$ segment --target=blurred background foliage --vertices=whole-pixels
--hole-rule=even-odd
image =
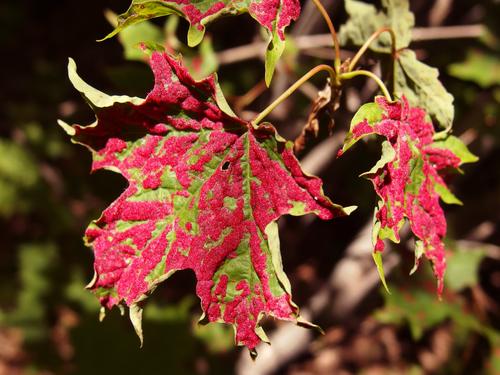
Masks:
[[[24,0],[0,3],[0,42],[2,53],[0,114],[0,374],[150,374],[157,373],[180,374],[496,374],[500,373],[499,317],[500,273],[500,131],[497,119],[500,105],[499,1],[421,0],[410,1],[420,36],[412,45],[420,59],[439,68],[444,85],[455,97],[454,134],[461,137],[481,161],[465,168],[465,174],[456,176],[451,186],[465,206],[446,208],[449,225],[447,244],[449,251],[446,291],[440,302],[428,268],[408,277],[413,262],[409,240],[393,247],[387,261],[391,294],[379,290],[379,282],[345,270],[344,263],[351,258],[354,266],[374,270],[367,252],[350,257],[365,224],[370,221],[375,197],[368,182],[356,177],[377,159],[377,145],[366,144],[332,164],[354,110],[372,97],[376,89],[361,79],[347,88],[335,117],[336,128],[332,139],[322,127],[319,139],[310,143],[303,154],[304,165],[325,179],[325,191],[341,204],[359,204],[359,210],[350,217],[325,223],[307,218],[284,218],[280,223],[285,270],[291,279],[295,298],[327,332],[322,336],[311,333],[294,355],[265,357],[250,365],[247,352],[233,348],[232,330],[222,325],[197,326],[200,310],[194,294],[194,275],[180,272],[156,291],[144,310],[145,343],[142,350],[128,319],[113,310],[102,323],[98,323],[99,307],[97,300],[83,288],[92,276],[92,252],[81,243],[84,229],[125,187],[122,177],[104,171],[89,176],[90,156],[82,147],[72,145],[56,123],[57,118],[87,124],[94,116],[68,82],[65,70],[68,56],[76,59],[81,75],[94,86],[108,93],[144,96],[153,83],[145,55],[136,48],[138,41],[149,40],[148,46],[180,51],[193,74],[200,78],[218,69],[220,83],[233,108],[243,117],[250,118],[306,70],[334,55],[323,45],[301,46],[295,36],[327,32],[323,22],[305,0],[301,19],[290,30],[291,37],[270,90],[263,86],[262,34],[248,16],[221,19],[208,28],[208,38],[195,50],[185,47],[186,23],[174,17],[143,23],[125,30],[116,38],[103,43],[94,42],[108,33],[115,15],[128,7],[128,0],[86,1],[65,0],[44,2]],[[287,139],[295,139],[305,122],[311,101],[325,83],[318,77],[275,111],[270,118]],[[342,1],[324,1],[338,27],[347,20]],[[269,320],[265,325],[270,332],[288,331],[288,325]],[[325,290],[328,296],[320,309],[314,307],[318,294]],[[349,309],[341,294],[360,296]],[[376,61],[367,56],[362,64],[377,71]],[[276,350],[286,351],[287,344],[276,342]],[[290,345],[299,331],[291,330]],[[342,50],[344,58],[352,55],[352,51]],[[239,46],[253,46],[242,52]]]

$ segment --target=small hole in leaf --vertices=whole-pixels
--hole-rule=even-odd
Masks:
[[[225,171],[226,169],[227,171],[230,166],[230,162],[228,161],[227,161],[222,165],[221,169]]]

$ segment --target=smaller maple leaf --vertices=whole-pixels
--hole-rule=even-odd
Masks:
[[[470,153],[459,139],[445,133],[435,133],[432,123],[426,120],[426,112],[419,108],[410,107],[405,97],[398,101],[392,103],[379,96],[374,102],[363,105],[355,115],[340,155],[365,136],[376,134],[385,138],[382,144],[382,157],[371,170],[361,175],[371,180],[380,199],[375,210],[373,234],[374,248],[374,256],[382,281],[386,287],[380,254],[384,248],[384,239],[400,242],[399,230],[408,219],[412,233],[416,236],[414,273],[423,254],[431,261],[438,284],[438,294],[441,295],[443,288],[443,278],[446,266],[443,239],[446,233],[446,222],[444,213],[439,203],[440,198],[447,203],[462,204],[449,190],[443,178],[444,174],[450,169],[457,169],[461,164],[476,161],[476,157]]]
[[[293,152],[293,144],[279,137],[271,124],[255,126],[234,116],[225,102],[214,76],[196,82],[180,61],[167,54],[153,53],[150,64],[155,77],[154,88],[145,99],[106,95],[85,83],[77,74],[74,62],[70,60],[69,75],[74,87],[80,91],[96,113],[97,120],[89,126],[61,124],[76,142],[86,146],[91,150],[93,158],[92,170],[107,169],[121,174],[128,182],[127,189],[87,228],[85,242],[93,248],[95,276],[89,287],[99,298],[103,307],[126,305],[130,307],[130,318],[142,340],[141,322],[142,302],[157,286],[178,270],[191,269],[197,278],[196,290],[206,321],[232,324],[235,329],[236,343],[253,350],[266,336],[259,323],[264,316],[302,323],[297,306],[292,302],[290,284],[282,266],[276,220],[284,214],[299,215],[314,213],[324,220],[347,214],[348,210],[334,204],[323,194],[321,179],[304,174]]]
[[[249,13],[269,34],[265,58],[265,81],[269,87],[277,62],[285,48],[285,29],[294,21],[298,19],[301,9],[299,0],[227,0],[223,1],[213,0],[200,1],[184,0],[132,0],[130,6],[127,11],[118,17],[116,28],[103,39],[110,38],[127,27],[149,19],[174,14],[184,17],[190,24],[187,37],[189,46],[194,47],[200,43],[204,35],[206,25],[222,16],[234,15]]]

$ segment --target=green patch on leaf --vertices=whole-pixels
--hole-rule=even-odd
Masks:
[[[444,202],[448,204],[455,204],[460,205],[464,204],[444,185],[439,183],[434,184],[434,188],[437,193],[443,201]]]
[[[150,48],[158,49],[158,47],[153,47],[154,45],[158,46],[162,46],[164,42],[164,37],[161,28],[151,22],[145,21],[143,22],[134,24],[124,30],[117,36],[124,49],[124,57],[129,60],[145,61],[146,56],[140,45],[142,43],[146,43]],[[105,15],[108,21],[115,27],[117,26],[117,15],[110,11],[106,11]]]
[[[350,130],[347,135],[342,149],[342,153],[348,150],[351,146],[355,144],[358,140],[355,135],[358,127],[363,126],[363,132],[367,134],[367,128],[371,127],[382,119],[383,110],[375,103],[364,103],[358,110],[353,117],[350,124]]]

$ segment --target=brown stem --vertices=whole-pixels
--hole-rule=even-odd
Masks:
[[[335,51],[335,57],[334,64],[335,70],[338,74],[341,63],[340,56],[340,49],[337,34],[330,17],[320,1],[321,0],[312,0],[315,5],[323,17],[328,26],[332,39]]]
[[[234,101],[234,108],[236,113],[240,113],[243,109],[249,105],[267,89],[267,87],[264,80],[261,80],[253,87],[246,93],[238,97]]]
[[[383,27],[372,34],[365,42],[358,51],[349,64],[348,71],[352,71],[359,60],[369,47],[373,41],[377,39],[382,33],[386,32],[390,33],[391,37],[391,52],[393,59],[396,57],[396,36],[393,30],[389,27]]]
[[[305,82],[318,73],[322,71],[326,71],[329,73],[331,81],[335,83],[336,77],[336,73],[334,69],[330,66],[325,64],[321,64],[313,68],[298,80],[284,92],[280,96],[261,112],[259,114],[252,122],[255,125],[259,124],[270,112],[285,100],[296,90]]]

